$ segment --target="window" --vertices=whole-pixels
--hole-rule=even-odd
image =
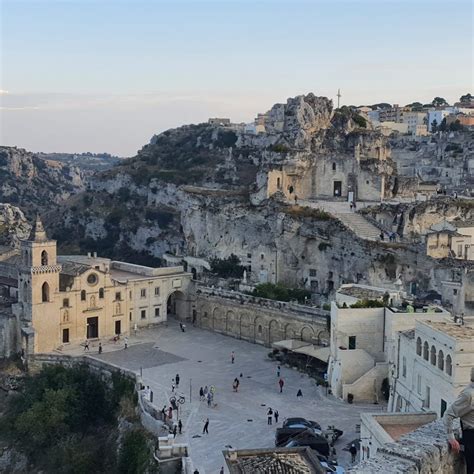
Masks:
[[[62,342],[65,343],[69,343],[69,329],[67,328],[62,330]]]
[[[452,360],[450,355],[447,355],[446,359],[445,368],[446,366],[446,371],[447,375],[451,376],[452,374]]]
[[[247,253],[247,258],[250,259],[252,258],[252,254],[251,253]]]
[[[116,292],[115,295],[115,299],[116,301],[120,301],[121,299],[121,292]]]
[[[424,404],[422,405],[426,408],[429,408],[430,406],[430,387],[428,386],[426,386],[425,397]]]
[[[356,336],[349,336],[349,342],[348,346],[349,350],[357,349],[356,348]]]
[[[94,273],[90,273],[87,278],[87,282],[89,285],[93,285],[97,284],[98,280],[98,276]]]
[[[281,181],[279,177],[277,179],[277,188],[280,189],[281,187]]]
[[[155,317],[160,317],[160,309],[159,307],[155,307]]]
[[[262,261],[264,259],[264,255],[262,252],[261,257]]]
[[[457,289],[453,289],[453,295],[457,296],[456,295],[458,294],[458,290]]]
[[[66,298],[64,299],[63,300],[63,305],[61,305],[65,308],[68,308],[69,306],[69,300],[70,299]]]
[[[48,265],[48,254],[44,249],[41,254],[41,265]]]
[[[309,272],[309,276],[311,277],[315,277],[317,276],[317,272],[316,269],[310,269]]]
[[[49,286],[47,282],[44,282],[42,286],[42,302],[49,302]]]
[[[406,362],[406,357],[403,357],[402,360],[402,375],[405,379],[406,377],[406,369],[407,363],[406,365],[407,360]]]
[[[418,356],[421,356],[422,352],[422,348],[421,339],[422,338],[418,337],[416,343],[416,352]]]
[[[159,296],[160,294],[160,289],[159,287],[155,287],[154,290],[154,292],[155,296]]]
[[[444,354],[442,350],[439,350],[438,355],[438,368],[443,371],[444,369]]]
[[[332,170],[335,171],[336,171],[336,163],[333,162],[332,165]]]
[[[141,298],[145,298],[146,296],[146,289],[142,289],[141,288],[140,293]]]
[[[333,272],[331,271],[329,272],[328,273],[328,279],[332,279],[333,277]]]
[[[423,357],[427,362],[429,358],[429,347],[428,342],[425,341],[423,347]]]
[[[131,301],[132,297],[132,291],[129,291],[129,298]]]
[[[104,290],[105,289],[101,288],[99,290],[99,298],[102,299],[104,298]]]
[[[262,327],[260,324],[258,327],[258,334],[262,334]]]
[[[146,319],[146,310],[141,310],[141,319]]]
[[[132,312],[130,312],[129,315],[129,321],[132,321]]]
[[[83,290],[81,292],[81,301],[86,301],[86,292],[87,291]]]
[[[437,352],[434,346],[434,344],[431,348],[430,355],[430,363],[435,366],[436,366],[436,352]]]
[[[417,378],[417,390],[418,394],[421,394],[421,375],[418,375]]]
[[[457,256],[462,258],[463,248],[462,244],[458,244]]]

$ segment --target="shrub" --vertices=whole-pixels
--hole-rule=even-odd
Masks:
[[[119,455],[118,470],[119,473],[128,474],[140,474],[145,473],[158,472],[152,462],[151,450],[148,444],[148,439],[143,429],[133,429],[127,433],[124,437]]]
[[[303,303],[311,297],[311,292],[307,290],[303,289],[292,288],[288,288],[280,284],[267,283],[263,283],[256,286],[252,293],[253,296],[275,300],[288,302],[289,301],[296,300],[301,303]]]
[[[352,119],[356,125],[362,128],[367,128],[367,122],[365,118],[358,114],[354,114],[352,118]]]
[[[211,272],[223,278],[232,278],[230,277],[239,278],[243,276],[244,267],[240,265],[240,259],[236,255],[232,254],[229,257],[224,259],[214,258],[210,260]]]
[[[285,153],[289,151],[289,147],[287,145],[283,144],[275,144],[270,147],[271,152],[272,151],[278,153]]]
[[[377,308],[384,307],[385,305],[384,301],[369,299],[362,299],[351,305],[350,304],[350,308]]]

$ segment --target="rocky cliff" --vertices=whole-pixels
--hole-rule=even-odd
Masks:
[[[43,212],[64,201],[72,195],[83,190],[85,185],[82,173],[77,167],[66,165],[56,161],[40,159],[37,155],[15,147],[0,147],[0,202],[19,205],[23,211],[31,217],[36,212]]]
[[[31,226],[20,209],[9,204],[0,204],[0,246],[18,246],[20,240],[28,238],[31,230]]]

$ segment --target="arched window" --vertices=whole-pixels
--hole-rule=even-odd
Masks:
[[[421,356],[422,352],[422,346],[421,339],[422,338],[418,337],[416,343],[416,352],[418,356]]]
[[[440,370],[444,370],[444,354],[442,350],[439,350],[438,355],[438,367]]]
[[[432,345],[430,353],[430,363],[435,366],[436,366],[436,348]]]
[[[42,286],[42,302],[48,302],[49,300],[49,286],[47,282],[44,282]]]
[[[87,291],[83,290],[81,292],[81,301],[86,301],[86,292]]]
[[[99,290],[99,298],[102,299],[104,298],[104,290],[105,289],[101,288]]]
[[[450,377],[452,374],[452,360],[450,355],[447,355],[446,358],[446,362],[445,364],[446,368],[446,372]]]
[[[41,254],[41,265],[48,265],[48,252],[47,254],[46,250],[43,250]]]
[[[262,326],[260,325],[258,325],[257,331],[258,329],[258,334],[262,334]]]
[[[335,171],[336,171],[336,164],[334,161],[332,164],[332,170]]]
[[[428,342],[425,341],[423,347],[423,357],[427,362],[429,359],[429,347]]]

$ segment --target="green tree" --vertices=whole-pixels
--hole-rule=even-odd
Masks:
[[[152,462],[152,456],[150,447],[148,445],[148,440],[142,429],[133,429],[124,436],[119,456],[118,468],[118,472],[122,474],[139,474],[157,472]]]
[[[432,104],[434,107],[438,107],[445,106],[449,105],[447,101],[444,98],[440,97],[435,97],[432,102]]]
[[[243,276],[244,267],[240,265],[240,259],[236,255],[232,254],[229,257],[224,259],[214,258],[210,260],[211,272],[223,278],[239,278]]]
[[[423,108],[423,104],[419,102],[414,102],[410,104],[405,105],[407,106],[405,107],[412,107],[410,108],[414,111],[419,111]]]
[[[472,101],[473,97],[470,93],[468,93],[466,94],[461,96],[459,100],[462,104],[468,104]]]

